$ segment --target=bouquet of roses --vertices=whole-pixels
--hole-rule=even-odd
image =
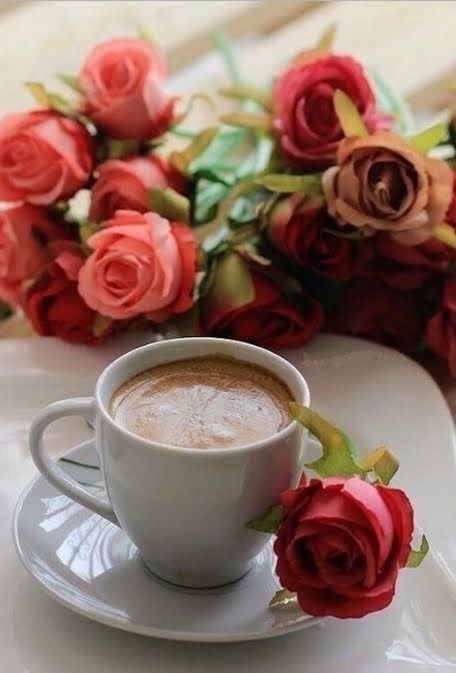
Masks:
[[[328,30],[315,48],[302,53],[265,89],[242,81],[222,36],[216,38],[229,67],[231,84],[220,92],[234,107],[206,128],[194,130],[182,126],[187,111],[179,112],[179,99],[165,90],[166,68],[157,46],[146,38],[118,39],[98,45],[88,56],[77,76],[60,75],[72,91],[72,101],[34,82],[27,85],[41,107],[30,112],[9,115],[0,120],[0,199],[7,203],[0,213],[0,298],[13,308],[21,307],[38,333],[95,345],[122,331],[153,325],[154,331],[223,335],[274,348],[304,345],[320,328],[372,338],[412,353],[426,346],[447,360],[456,375],[456,279],[453,275],[456,259],[456,209],[449,124],[440,124],[412,136],[406,107],[376,74],[371,80],[356,59],[332,53],[333,31]],[[438,146],[446,152],[447,160],[427,156]],[[168,138],[180,138],[181,147],[169,150]]]

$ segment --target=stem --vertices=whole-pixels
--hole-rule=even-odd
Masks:
[[[240,74],[228,36],[222,31],[215,31],[210,34],[215,47],[218,51],[223,61],[230,80],[233,84],[240,84],[241,80]]]

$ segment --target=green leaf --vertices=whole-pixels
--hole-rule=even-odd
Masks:
[[[347,137],[356,136],[362,137],[368,135],[368,132],[363,120],[358,110],[353,102],[344,91],[337,89],[334,95],[334,108],[345,136]]]
[[[281,589],[276,592],[273,597],[269,603],[269,607],[278,606],[282,604],[286,604],[291,600],[295,601],[297,597],[296,598],[296,594],[286,589]]]
[[[100,228],[97,224],[90,222],[84,221],[79,224],[79,233],[80,239],[83,244],[87,244],[88,239],[94,234],[98,232]]]
[[[201,92],[196,92],[190,96],[183,111],[176,116],[174,121],[174,125],[179,125],[189,115],[192,110],[196,101],[202,101],[206,103],[214,113],[216,108],[216,107],[214,102],[208,94]]]
[[[229,98],[237,100],[252,100],[268,110],[271,108],[272,102],[272,98],[270,94],[254,87],[238,85],[238,86],[227,87],[219,90],[220,95]]]
[[[149,190],[149,206],[152,211],[171,221],[188,223],[190,218],[190,204],[189,199],[170,188],[160,189],[151,187]]]
[[[456,234],[455,230],[451,226],[446,223],[442,223],[434,228],[432,233],[434,238],[443,243],[449,247],[456,250]]]
[[[427,554],[429,550],[429,544],[425,536],[423,534],[419,550],[411,550],[407,562],[407,567],[411,568],[415,568],[419,567]]]
[[[80,87],[78,77],[76,76],[63,73],[59,73],[58,76],[59,80],[69,87],[78,94],[82,94],[82,91]]]
[[[320,37],[315,48],[319,51],[326,52],[331,52],[335,40],[337,29],[337,24],[332,22],[325,30]]]
[[[36,82],[27,82],[26,87],[39,105],[55,110],[64,116],[77,117],[78,113],[75,107],[63,97],[58,94],[48,92],[42,83]]]
[[[271,266],[271,260],[265,257],[258,252],[255,244],[250,242],[246,242],[238,245],[234,246],[234,248],[240,255],[246,259],[251,261],[256,264],[260,266]]]
[[[153,45],[156,45],[157,43],[153,35],[149,30],[149,29],[144,26],[140,24],[139,24],[136,29],[137,35],[139,38]]]
[[[95,337],[101,336],[110,327],[113,322],[112,318],[96,313],[92,326],[92,332]]]
[[[356,449],[349,437],[311,409],[290,401],[289,405],[293,418],[305,427],[321,442],[323,451],[322,457],[306,465],[310,469],[318,473],[320,477],[366,475],[366,470],[357,462]]]
[[[226,310],[234,310],[252,302],[255,297],[255,290],[251,274],[247,264],[241,256],[234,252],[226,252],[216,258],[215,267],[211,281],[211,286],[205,298],[204,303],[201,309],[205,314],[210,316],[221,306]]]
[[[107,158],[112,159],[118,159],[134,154],[138,153],[140,145],[139,141],[131,139],[121,139],[109,138],[106,143],[107,149]]]
[[[220,202],[216,215],[214,219],[195,229],[197,237],[200,242],[204,240],[207,236],[214,234],[227,220],[233,207],[238,199],[248,193],[256,186],[254,178],[247,178],[241,181],[230,190],[224,199]]]
[[[391,453],[387,447],[382,446],[368,454],[360,459],[360,465],[367,471],[374,471],[377,476],[383,484],[388,485],[396,473],[399,467],[399,463],[396,457]]]
[[[233,84],[239,84],[241,79],[239,70],[231,46],[229,39],[225,32],[218,30],[211,33],[211,38],[223,61],[230,80]]]
[[[256,183],[264,187],[272,192],[285,193],[292,193],[301,192],[309,196],[322,195],[321,174],[305,175],[271,174],[256,178]]]
[[[432,149],[447,137],[448,131],[447,123],[440,123],[428,128],[414,136],[407,138],[406,139],[410,146],[417,151],[423,154],[427,154]]]
[[[190,165],[207,147],[212,142],[218,131],[218,127],[209,127],[205,129],[194,138],[184,150],[172,152],[169,159],[171,164],[180,171],[184,175],[188,174]]]
[[[220,117],[220,121],[228,125],[245,127],[251,129],[268,132],[272,132],[273,128],[272,121],[272,117],[268,115],[257,114],[245,112],[241,112],[237,113],[233,113],[225,114]]]
[[[402,135],[411,135],[415,129],[415,122],[412,111],[406,101],[394,92],[394,91],[375,68],[371,68],[370,72],[375,89],[375,94],[381,110],[394,116],[398,130]]]
[[[286,514],[285,508],[281,505],[274,505],[258,516],[252,519],[246,524],[247,528],[266,533],[276,533]]]

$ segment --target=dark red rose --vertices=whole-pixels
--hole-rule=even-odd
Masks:
[[[69,252],[63,252],[54,259],[45,269],[39,277],[27,291],[23,305],[23,309],[37,333],[43,336],[56,336],[67,342],[95,345],[104,342],[112,332],[112,327],[107,328],[103,335],[95,336],[93,330],[96,313],[87,306],[77,290],[77,274],[83,260],[75,253]]]
[[[445,221],[449,224],[456,228],[456,170],[453,170],[453,189],[452,198],[445,217]]]
[[[440,309],[429,321],[426,328],[425,336],[426,342],[431,350],[440,357],[447,360],[452,376],[456,377],[456,278],[453,277],[448,280],[445,285],[442,297]]]
[[[358,618],[387,607],[393,599],[399,570],[405,566],[410,552],[414,525],[412,507],[406,495],[400,490],[377,484],[371,484],[357,477],[343,478],[312,479],[309,484],[282,493],[281,502],[286,509],[286,516],[279,529],[274,548],[277,558],[276,572],[283,587],[297,593],[298,602],[303,611],[313,616],[347,618]]]
[[[335,91],[339,89],[345,92],[352,100],[363,118],[366,125],[371,132],[379,128],[387,128],[391,126],[391,118],[377,114],[375,98],[362,66],[350,56],[322,55],[319,57],[306,59],[303,63],[288,70],[278,79],[274,91],[274,124],[283,154],[289,163],[303,169],[314,169],[325,168],[335,162],[338,143],[344,136],[334,109],[333,100]]]
[[[420,305],[420,299],[413,294],[401,292],[388,287],[380,281],[375,279],[356,279],[348,284],[341,297],[329,326],[332,331],[364,338],[394,347],[402,351],[409,352],[413,351],[419,343],[423,325],[423,312]]]
[[[253,271],[252,275],[255,291],[254,301],[239,307],[232,307],[222,299],[209,294],[201,303],[201,329],[204,334],[226,337],[258,344],[266,348],[277,349],[304,345],[321,327],[323,320],[323,311],[319,303],[306,293],[301,295],[302,310],[298,310],[282,293],[278,286],[258,273]]]
[[[297,193],[279,201],[271,210],[268,221],[268,237],[273,246],[300,266],[309,267],[317,272],[339,280],[347,280],[353,273],[357,255],[357,247],[355,242],[326,233],[323,228],[330,224],[330,219],[324,208],[322,199],[318,198],[309,199]]]
[[[368,249],[369,253],[365,256],[363,267],[360,272],[363,276],[376,277],[383,280],[388,286],[401,290],[412,290],[421,287],[425,280],[434,274],[445,273],[452,262],[456,261],[456,251],[442,243],[432,238],[417,246],[411,246],[405,245],[395,240],[387,233],[378,233],[375,237],[363,243],[364,249]]]

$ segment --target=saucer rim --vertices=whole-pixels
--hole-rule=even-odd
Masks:
[[[82,609],[56,591],[45,582],[42,577],[34,571],[33,564],[21,546],[19,528],[19,520],[24,503],[35,485],[41,480],[48,482],[41,474],[37,474],[24,487],[15,506],[12,522],[12,535],[14,547],[18,558],[27,572],[39,585],[42,590],[50,597],[66,608],[79,615],[110,627],[144,636],[157,638],[170,641],[186,642],[217,643],[241,642],[267,639],[322,625],[323,619],[305,615],[304,614],[286,625],[273,627],[266,631],[222,633],[193,632],[152,627],[146,627],[138,623],[125,620],[110,618],[97,608]],[[78,444],[62,454],[57,458],[67,457],[76,452],[90,447],[94,445],[96,439],[92,438]]]

